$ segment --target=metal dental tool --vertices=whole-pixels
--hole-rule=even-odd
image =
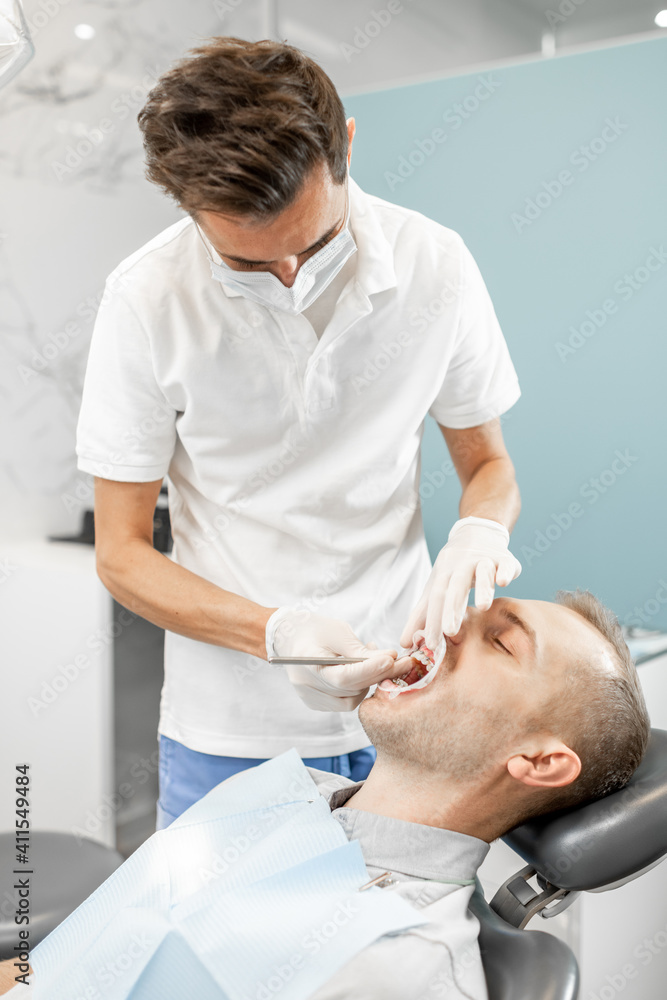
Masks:
[[[338,656],[324,657],[309,657],[268,657],[268,663],[276,665],[298,665],[302,664],[319,665],[328,665],[347,664],[364,662],[364,658],[336,657]]]

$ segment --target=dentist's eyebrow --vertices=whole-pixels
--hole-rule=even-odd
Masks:
[[[331,237],[336,229],[340,224],[341,220],[338,220],[326,233],[317,240],[308,248],[294,256],[299,256],[309,252],[323,242]],[[271,261],[251,260],[224,253],[215,248],[219,255],[239,263],[255,265],[262,264],[269,264],[275,261]]]
[[[537,650],[537,637],[533,628],[518,615],[507,607],[502,606],[498,608],[498,613],[507,623],[520,629],[526,636],[530,642],[532,654],[535,658]]]

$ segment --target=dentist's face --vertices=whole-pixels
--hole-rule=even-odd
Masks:
[[[232,269],[242,271],[270,271],[287,287],[291,287],[302,264],[324,246],[342,230],[345,222],[347,184],[334,184],[327,163],[321,163],[311,171],[295,201],[269,223],[251,221],[244,217],[224,215],[209,211],[200,211],[196,219],[202,231],[224,262]]]
[[[575,665],[585,657],[594,660],[602,670],[616,670],[606,643],[595,628],[570,609],[548,602],[497,598],[486,612],[469,607],[458,635],[447,639],[446,656],[433,681],[426,687],[391,698],[381,687],[358,707],[361,722],[378,752],[432,771],[466,779],[492,766],[503,767],[511,755],[528,750],[531,733],[550,732],[567,742],[566,733],[554,731],[553,705],[567,705],[568,687]]]

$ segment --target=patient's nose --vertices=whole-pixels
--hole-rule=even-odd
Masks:
[[[487,612],[481,611],[472,606],[468,606],[464,615],[458,632],[453,636],[444,635],[448,648],[455,650],[463,645],[470,636],[483,624],[484,616]]]

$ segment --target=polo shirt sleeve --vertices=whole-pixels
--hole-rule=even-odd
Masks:
[[[460,299],[453,352],[443,383],[428,413],[441,425],[457,429],[473,427],[499,416],[510,408],[520,397],[520,389],[517,376],[489,294],[476,262],[465,244],[461,239],[460,282],[459,289]]]
[[[168,402],[155,377],[150,341],[147,332],[129,304],[115,288],[111,276],[107,282],[93,330],[77,430],[76,450],[79,470],[114,481],[149,482],[163,478],[168,471],[176,440],[176,411]]]

